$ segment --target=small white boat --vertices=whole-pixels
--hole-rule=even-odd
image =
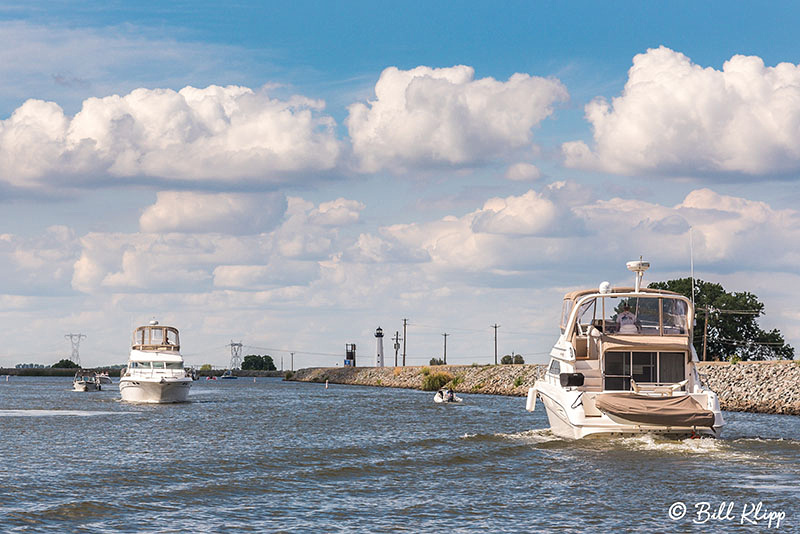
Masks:
[[[705,436],[718,437],[725,424],[717,395],[701,381],[696,366],[698,359],[692,340],[693,305],[689,299],[677,293],[641,287],[642,278],[650,263],[639,260],[628,263],[627,267],[636,274],[635,287],[613,288],[605,281],[596,289],[575,291],[565,295],[561,318],[561,334],[551,352],[548,370],[529,390],[526,409],[533,412],[537,397],[544,404],[552,432],[561,437],[573,439],[598,436],[628,436],[646,433],[678,438]]]
[[[98,379],[100,384],[112,384],[112,380],[109,375],[108,372],[103,372],[101,373],[96,373],[96,375]]]
[[[434,403],[458,403],[462,402],[462,398],[455,395],[455,392],[448,388],[442,388],[434,395]]]
[[[73,382],[73,390],[82,392],[93,391],[98,391],[102,390],[100,381],[95,372],[84,370],[79,370],[74,377]]]
[[[175,327],[159,325],[155,320],[148,325],[137,327],[134,332],[128,367],[121,374],[119,386],[122,401],[146,403],[173,403],[186,402],[193,379],[191,370],[187,371],[184,367],[184,361],[180,353],[179,334]]]
[[[228,369],[220,376],[220,379],[238,379],[238,376],[234,375],[233,376],[232,370]]]

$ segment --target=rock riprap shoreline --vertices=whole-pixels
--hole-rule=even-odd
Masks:
[[[469,365],[418,366],[393,368],[355,367],[309,368],[297,370],[289,380],[297,381],[354,385],[421,389],[426,376],[437,373],[447,373],[453,377],[453,389],[458,392],[516,396],[524,396],[537,378],[545,372],[547,366],[539,364],[518,365]],[[793,361],[743,362],[735,364],[724,362],[705,362],[700,364],[699,371],[714,392],[718,393],[722,410],[795,415],[800,415],[800,364]]]

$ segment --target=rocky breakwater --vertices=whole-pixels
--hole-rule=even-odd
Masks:
[[[533,386],[536,379],[544,373],[546,366],[534,364],[522,365],[477,365],[465,366],[453,365],[373,368],[375,367],[357,367],[313,368],[302,369],[292,374],[290,380],[310,382],[329,382],[335,384],[341,384],[419,389],[429,389],[432,384],[441,381],[441,385],[448,384],[455,392],[521,396],[526,395],[529,387]],[[435,375],[444,375],[440,380]]]
[[[299,381],[357,385],[420,389],[429,388],[438,381],[430,379],[431,375],[444,375],[438,382],[446,383],[457,392],[519,396],[524,396],[537,378],[545,372],[547,366],[536,364],[520,365],[481,365],[462,366],[458,365],[386,368],[360,367],[311,368],[298,370],[289,379]],[[726,362],[704,362],[699,365],[699,371],[710,388],[718,393],[722,410],[796,415],[800,415],[800,363],[792,361],[762,361],[731,364]]]
[[[699,365],[698,370],[710,388],[717,393],[723,410],[781,414],[800,415],[800,362],[788,361],[760,361],[756,362],[740,362],[733,364],[726,362],[704,362]]]

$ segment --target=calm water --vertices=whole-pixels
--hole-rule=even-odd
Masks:
[[[786,513],[778,532],[800,532],[800,417],[726,413],[728,424],[722,440],[661,441],[651,437],[583,442],[563,441],[549,434],[541,403],[533,415],[524,411],[524,399],[466,394],[460,406],[434,405],[431,393],[405,390],[281,382],[277,379],[195,382],[189,404],[146,406],[122,404],[115,385],[96,393],[72,393],[70,378],[16,378],[0,383],[0,531],[5,532],[551,532],[637,531],[646,532],[768,532],[767,520],[740,527],[742,508],[762,501],[761,517],[771,511]],[[730,517],[694,525],[695,504],[707,501],[715,512],[721,503],[735,503]],[[690,509],[685,518],[672,521],[667,511],[679,500]]]

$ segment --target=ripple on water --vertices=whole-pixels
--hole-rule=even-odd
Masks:
[[[101,411],[73,410],[57,410],[35,409],[8,409],[6,410],[0,410],[0,417],[38,417],[61,416],[77,416],[82,417],[108,415],[132,414],[137,412],[123,412]]]

